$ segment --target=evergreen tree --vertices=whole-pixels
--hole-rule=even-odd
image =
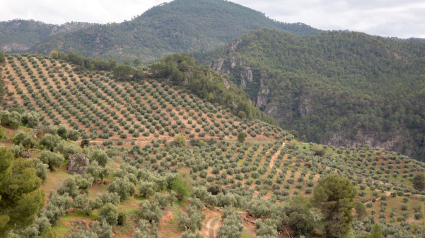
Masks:
[[[323,216],[324,230],[326,237],[340,237],[343,235],[348,233],[350,229],[350,224],[353,218],[352,211],[354,205],[353,201],[356,194],[353,185],[348,178],[342,178],[336,174],[329,174],[323,179],[319,180],[319,184],[314,190],[313,202],[315,206],[319,208]]]
[[[44,191],[39,189],[41,185],[41,179],[37,177],[36,172],[31,161],[20,159],[13,160],[13,153],[6,148],[0,148],[0,237],[7,237],[10,230],[18,228],[23,229],[32,224],[36,215],[44,205],[45,196]]]
[[[422,173],[418,173],[415,177],[414,175],[413,182],[412,181],[413,185],[413,186],[416,190],[420,191],[424,191],[425,187],[425,175]]]

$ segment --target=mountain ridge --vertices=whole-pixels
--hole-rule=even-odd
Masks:
[[[57,35],[45,39],[30,49],[28,53],[40,53],[47,54],[54,49],[67,52],[71,50],[82,56],[106,59],[112,58],[121,62],[138,58],[144,63],[151,63],[172,53],[211,49],[229,42],[234,38],[255,29],[259,29],[264,27],[289,31],[297,35],[314,34],[322,31],[300,23],[288,24],[269,19],[262,13],[230,2],[218,0],[175,0],[175,1],[154,7],[130,21],[96,26],[74,32]]]
[[[222,75],[228,75],[230,80],[243,88],[260,109],[268,115],[272,115],[282,127],[299,131],[312,141],[339,146],[360,146],[366,143],[373,147],[379,146],[406,154],[415,158],[421,158],[424,152],[423,148],[421,110],[423,101],[423,86],[424,45],[420,43],[400,41],[378,37],[356,32],[327,32],[312,36],[298,37],[274,30],[261,29],[247,34],[227,45],[212,51],[203,53],[196,52],[192,54],[200,63],[208,65]],[[327,111],[326,115],[321,111]]]
[[[6,53],[18,53],[23,52],[27,50],[33,46],[33,45],[50,36],[62,33],[69,32],[88,27],[93,25],[92,23],[78,22],[68,22],[60,25],[43,23],[44,22],[32,20],[15,19],[13,20],[0,22],[0,50]]]

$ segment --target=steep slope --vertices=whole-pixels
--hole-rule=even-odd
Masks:
[[[315,36],[298,37],[281,31],[262,29],[243,36],[230,44],[210,52],[193,54],[199,61],[209,65],[222,75],[229,75],[231,81],[242,86],[259,108],[267,114],[273,116],[282,127],[296,130],[309,140],[327,144],[350,146],[359,146],[363,144],[400,152],[421,160],[425,155],[424,138],[425,88],[425,45],[421,43],[399,41],[353,32],[334,32],[320,33]]]
[[[40,112],[45,126],[63,124],[68,127],[78,129],[84,139],[108,143],[115,141],[127,142],[134,141],[138,144],[144,144],[152,140],[164,141],[171,140],[177,134],[184,134],[189,139],[215,138],[220,139],[235,138],[240,131],[246,131],[248,137],[269,138],[282,138],[281,132],[286,135],[281,129],[260,121],[249,121],[238,119],[231,114],[229,109],[205,101],[192,94],[188,94],[186,90],[179,90],[169,87],[169,83],[156,81],[151,79],[140,83],[115,81],[111,80],[112,74],[103,72],[92,74],[83,73],[77,74],[71,70],[72,65],[51,60],[47,60],[41,55],[36,57],[16,55],[10,56],[4,70],[6,76],[4,80],[6,97],[4,103],[11,106],[24,105],[29,110],[36,110]]]
[[[74,32],[51,37],[31,48],[28,52],[48,54],[53,49],[67,52],[71,50],[80,55],[87,57],[93,57],[105,59],[113,58],[120,62],[137,58],[141,59],[145,63],[164,57],[170,53],[199,50],[210,49],[228,42],[234,38],[255,29],[268,28],[283,30],[299,35],[314,34],[321,31],[300,23],[289,24],[278,22],[268,18],[261,13],[253,10],[230,2],[219,0],[176,0],[153,8],[133,20],[117,24],[100,25]]]
[[[6,53],[12,53],[23,52],[27,50],[47,37],[61,33],[70,32],[91,26],[94,24],[77,22],[67,23],[61,25],[47,24],[38,21],[30,20],[14,20],[10,21],[0,22],[0,50]]]

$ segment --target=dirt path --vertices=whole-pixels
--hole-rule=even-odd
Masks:
[[[206,213],[206,218],[203,223],[204,224],[202,228],[201,233],[207,238],[216,238],[217,234],[218,234],[218,230],[221,226],[222,225],[221,212],[216,211],[205,208],[204,210],[203,208],[205,215]]]
[[[279,150],[272,156],[269,166],[271,168],[273,168],[274,163],[279,155],[281,151],[281,149]],[[284,142],[282,145],[282,149],[285,145],[285,144]]]

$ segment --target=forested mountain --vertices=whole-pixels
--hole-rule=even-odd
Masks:
[[[23,20],[17,19],[15,20],[0,22],[0,50],[6,53],[10,53],[23,52],[27,50],[47,37],[61,33],[74,31],[80,29],[91,26],[94,24],[77,22],[66,23],[61,25],[47,24],[42,22],[31,20]]]
[[[226,46],[210,52],[191,54],[200,61],[208,65],[223,75],[229,75],[231,81],[242,86],[259,108],[267,114],[272,115],[284,129],[293,129],[306,136],[308,140],[338,146],[359,146],[364,144],[396,151],[422,160],[425,155],[425,88],[425,44],[416,42],[409,42],[383,38],[355,32],[328,32],[315,35],[299,37],[289,33],[275,30],[262,29],[243,36]]]
[[[219,0],[176,0],[154,7],[130,21],[103,25],[98,25],[77,31],[50,37],[31,48],[28,52],[48,54],[53,49],[67,52],[71,50],[80,55],[87,57],[93,57],[107,59],[113,58],[119,62],[139,58],[143,63],[151,62],[164,57],[170,53],[210,49],[222,45],[252,30],[263,28],[279,29],[299,35],[315,34],[321,31],[301,23],[286,24],[270,19],[262,13],[231,2]]]

